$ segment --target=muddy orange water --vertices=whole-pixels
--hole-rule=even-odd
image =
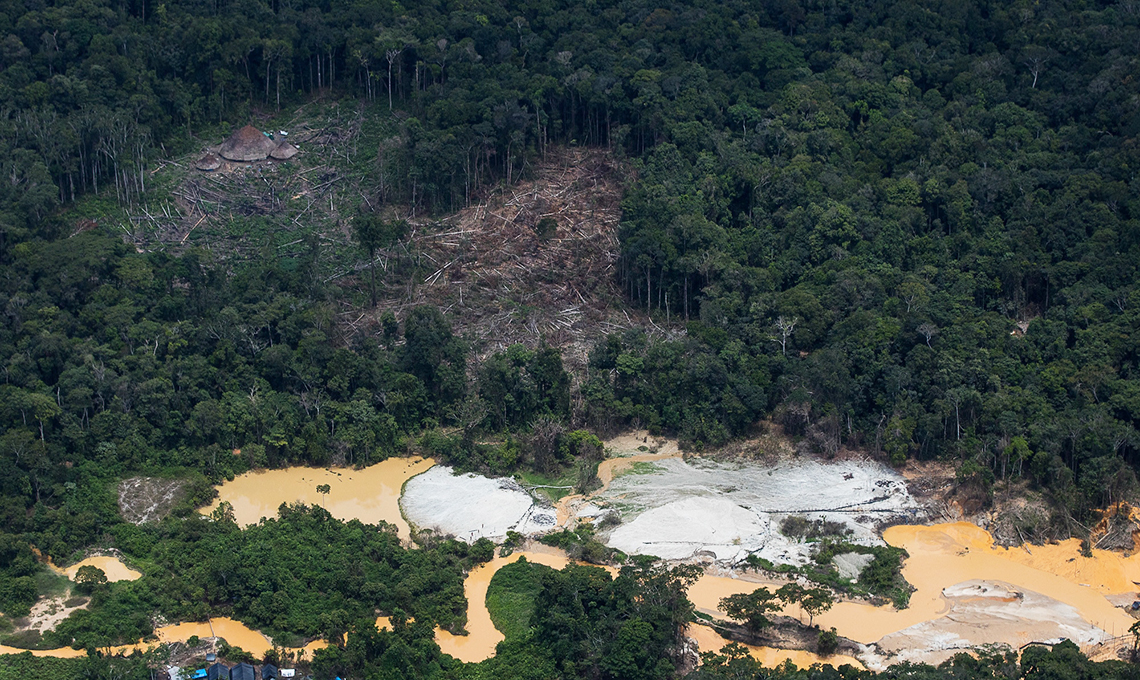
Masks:
[[[112,648],[114,653],[129,653],[134,649],[143,649],[170,642],[184,642],[195,635],[200,638],[215,637],[224,638],[229,645],[239,648],[258,656],[273,646],[272,639],[238,621],[228,618],[210,618],[207,622],[189,622],[160,627],[155,632],[159,642],[144,642]],[[303,650],[310,659],[312,652],[327,645],[324,641],[317,640],[301,648],[286,648],[292,652]]]
[[[1050,597],[1075,607],[1088,622],[1114,635],[1122,635],[1135,620],[1109,602],[1105,595],[1135,594],[1140,576],[1140,554],[1129,556],[1097,549],[1091,558],[1081,557],[1077,540],[1044,546],[1031,546],[1007,549],[995,547],[989,534],[969,522],[928,526],[894,526],[883,533],[887,544],[905,548],[910,556],[904,564],[903,576],[918,589],[911,596],[909,609],[900,610],[844,601],[814,620],[823,627],[835,627],[840,634],[863,643],[873,643],[885,635],[945,614],[949,608],[941,589],[971,579],[997,579]],[[238,521],[249,523],[274,513],[279,502],[290,499],[316,501],[315,485],[326,483],[333,487],[326,504],[338,516],[350,516],[373,522],[379,519],[396,522],[405,538],[408,530],[400,518],[396,503],[403,480],[433,465],[429,459],[393,459],[363,471],[295,469],[245,476],[223,487],[223,498],[238,507],[239,496],[230,485],[250,484],[250,497],[263,499],[261,506],[249,501]],[[469,604],[469,636],[454,636],[438,630],[436,639],[445,652],[465,661],[477,661],[493,656],[496,644],[504,638],[492,625],[485,604],[487,586],[496,569],[525,555],[528,560],[561,569],[568,561],[557,551],[532,551],[496,559],[471,571],[464,585]],[[182,624],[158,630],[160,640],[170,640],[215,634],[225,637],[230,643],[257,654],[270,644],[263,635],[229,619],[212,619],[213,629],[206,624]],[[715,614],[720,597],[754,590],[760,583],[705,574],[690,590],[689,598],[706,613]],[[387,494],[392,501],[385,511],[369,502],[376,494]],[[39,650],[36,655],[79,656],[80,650]],[[711,629],[695,626],[694,631],[715,646]],[[0,654],[24,651],[0,646]],[[1016,622],[1011,622],[1010,639],[1016,639]],[[641,456],[613,460],[635,463]],[[794,663],[810,663],[805,656]],[[795,616],[800,613],[793,608],[787,614]]]
[[[140,641],[132,645],[114,646],[109,651],[113,654],[130,654],[134,649],[143,650],[168,642],[184,642],[194,635],[200,638],[213,637],[223,638],[232,646],[239,647],[248,652],[259,655],[272,647],[272,642],[269,638],[237,621],[225,617],[212,619],[201,623],[193,622],[164,626],[156,629],[155,634],[158,639],[155,643]],[[0,654],[17,654],[29,651],[36,656],[48,656],[60,658],[73,658],[86,656],[86,651],[64,648],[46,650],[26,650],[0,645]],[[300,650],[305,652],[306,657],[311,658],[314,651],[327,645],[323,640],[316,640],[301,648],[285,648],[292,652]]]
[[[1053,598],[1076,608],[1085,620],[1113,635],[1122,635],[1135,620],[1107,600],[1104,595],[1137,591],[1131,577],[1140,574],[1140,555],[1129,557],[1105,551],[1095,551],[1093,558],[1080,558],[1079,541],[1073,540],[1054,545],[1007,549],[994,546],[989,534],[975,525],[964,522],[931,526],[898,526],[887,529],[883,535],[888,544],[906,549],[910,555],[903,567],[902,574],[917,590],[911,595],[909,608],[902,610],[844,601],[814,620],[823,627],[835,627],[840,634],[865,644],[876,641],[885,635],[924,621],[940,617],[948,611],[948,602],[940,595],[943,588],[971,579],[997,579]],[[762,584],[706,574],[690,591],[690,598],[697,607],[714,614],[720,598],[736,593],[750,592]],[[1010,639],[1016,639],[1017,622],[1011,622]],[[787,614],[799,615],[794,607]]]
[[[86,651],[81,649],[79,650],[68,648],[45,650],[29,650],[0,645],[0,655],[15,654],[21,654],[28,652],[37,657],[73,658],[86,657]]]
[[[742,645],[748,649],[750,654],[765,666],[770,667],[776,666],[790,660],[799,668],[805,668],[815,664],[827,664],[838,667],[846,663],[860,669],[864,668],[863,664],[853,657],[842,655],[823,656],[803,650],[790,650],[748,645]],[[708,626],[699,624],[691,624],[687,630],[687,634],[696,641],[700,652],[719,652],[723,646],[731,643]]]
[[[464,589],[468,604],[468,618],[467,629],[470,635],[458,636],[437,628],[435,638],[442,651],[465,662],[477,662],[494,656],[496,645],[505,638],[494,626],[486,606],[486,596],[490,580],[498,569],[523,557],[530,561],[560,570],[570,562],[563,552],[554,549],[544,550],[537,547],[529,551],[512,553],[509,557],[498,557],[471,570],[465,580]]]
[[[507,557],[498,557],[472,570],[465,581],[465,592],[468,602],[468,636],[457,636],[437,628],[435,638],[443,651],[465,662],[478,662],[494,656],[497,644],[505,638],[494,626],[486,606],[486,597],[491,577],[502,567],[524,557],[529,561],[560,569],[571,563],[562,550],[535,546],[531,551],[513,553]],[[807,667],[814,663],[828,663],[837,666],[847,663],[863,668],[862,664],[850,657],[839,655],[823,657],[807,651],[778,649],[745,645],[753,656],[767,666],[775,666],[790,658],[798,667]],[[729,642],[707,626],[693,624],[687,632],[697,641],[701,651],[718,651]],[[377,621],[378,627],[388,627],[387,617],[380,617]],[[613,575],[617,569],[606,567]]]
[[[133,581],[141,577],[141,573],[131,569],[124,564],[117,558],[108,556],[98,556],[88,558],[68,567],[61,569],[49,564],[51,568],[59,573],[66,575],[69,579],[74,580],[79,568],[85,566],[93,566],[103,570],[109,582],[122,581]]]
[[[295,467],[286,469],[250,472],[218,487],[219,498],[202,512],[207,514],[224,501],[232,505],[236,521],[242,525],[256,524],[263,517],[276,517],[278,508],[284,502],[301,502],[325,507],[332,515],[343,520],[356,519],[372,524],[383,521],[396,525],[401,539],[410,539],[410,530],[400,513],[398,502],[403,484],[412,477],[432,467],[436,461],[418,457],[406,458],[391,458],[364,469],[339,468],[329,469]],[[316,492],[317,485],[330,485],[330,493],[326,496]]]

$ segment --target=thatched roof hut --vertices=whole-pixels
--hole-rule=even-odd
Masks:
[[[276,146],[270,154],[270,157],[277,160],[287,160],[292,158],[297,155],[298,149],[288,142],[283,141]]]
[[[252,161],[265,159],[275,147],[276,143],[256,128],[249,126],[245,126],[236,132],[220,146],[219,153],[223,158],[233,161]]]
[[[198,160],[195,165],[196,168],[203,171],[213,171],[218,169],[221,165],[221,160],[215,153],[208,153]]]

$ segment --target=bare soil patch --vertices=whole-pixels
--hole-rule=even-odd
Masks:
[[[492,190],[483,202],[461,210],[437,222],[412,221],[412,235],[401,244],[380,254],[377,275],[384,283],[377,310],[345,310],[342,316],[349,325],[374,324],[389,309],[399,318],[410,307],[426,303],[435,305],[452,314],[455,332],[473,340],[479,360],[516,342],[532,347],[543,341],[563,350],[563,358],[571,372],[585,367],[590,346],[603,334],[636,327],[655,335],[674,336],[683,333],[626,306],[614,272],[620,250],[617,237],[622,190],[631,171],[603,149],[555,149],[533,167],[532,178]],[[544,219],[553,219],[556,225],[550,234],[540,235],[535,227]],[[366,264],[358,267],[357,283],[363,291],[369,284]],[[414,276],[408,260],[415,257]]]
[[[70,591],[62,595],[40,598],[32,607],[29,616],[12,619],[13,631],[4,637],[4,644],[21,649],[44,649],[43,634],[52,630],[61,622],[77,610],[87,608],[90,599],[83,597],[72,597]]]
[[[699,458],[656,458],[644,473],[617,477],[609,487],[591,499],[620,511],[624,523],[604,536],[607,545],[629,554],[649,554],[678,561],[704,556],[725,564],[734,564],[752,554],[779,564],[805,564],[810,558],[813,545],[786,537],[778,529],[781,520],[790,515],[833,522],[851,531],[848,541],[866,545],[882,545],[877,527],[886,524],[919,522],[926,518],[926,508],[909,494],[904,478],[877,462],[850,460],[824,462],[805,457],[770,464],[745,460],[717,461]]]
[[[122,517],[133,524],[140,524],[151,521],[159,521],[171,512],[184,495],[185,481],[176,479],[166,479],[147,477],[135,477],[121,481],[118,490],[118,503]]]

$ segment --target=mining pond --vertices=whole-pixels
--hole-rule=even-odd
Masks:
[[[765,585],[780,586],[740,567],[740,558],[753,553],[778,563],[803,564],[811,555],[811,546],[785,536],[778,531],[780,519],[792,514],[844,524],[852,542],[902,547],[909,553],[902,574],[916,589],[905,609],[842,600],[814,621],[865,646],[857,661],[872,669],[907,660],[937,663],[958,652],[984,645],[1007,645],[1015,649],[1026,643],[1069,639],[1093,653],[1097,645],[1125,633],[1134,620],[1122,607],[1134,599],[1140,576],[1140,557],[1098,550],[1083,558],[1076,539],[1051,545],[997,548],[987,532],[970,523],[898,524],[878,534],[876,525],[926,519],[928,509],[911,497],[897,472],[871,461],[820,462],[804,460],[726,463],[682,458],[673,442],[656,442],[654,446],[612,448],[599,469],[602,488],[586,496],[570,495],[551,505],[514,480],[457,474],[427,458],[394,458],[361,470],[298,468],[244,474],[219,487],[219,497],[206,513],[227,501],[240,525],[275,516],[281,503],[320,504],[337,518],[391,523],[408,542],[412,524],[473,541],[482,536],[500,540],[508,530],[532,534],[619,514],[599,536],[610,545],[631,554],[648,554],[704,564],[707,572],[691,588],[688,596],[700,613],[723,618],[717,608],[721,598]],[[493,626],[484,601],[491,578],[500,567],[522,557],[558,569],[569,563],[564,552],[541,547],[495,559],[472,570],[464,581],[469,610],[465,637],[438,630],[435,636],[443,651],[467,662],[489,658],[504,636]],[[218,617],[205,623],[184,623],[157,629],[160,642],[219,636],[255,654],[269,648],[271,640],[235,621]],[[751,654],[765,663],[858,663],[852,657],[819,657],[809,652],[750,647]],[[139,576],[111,557],[94,557],[66,569],[70,578],[83,563],[100,567],[111,581]],[[688,631],[702,651],[717,651],[726,641],[707,625],[693,624]],[[80,650],[60,649],[33,653],[64,656],[83,655]],[[310,654],[325,643],[317,641],[304,648]],[[782,613],[804,618],[795,606]],[[622,444],[649,440],[626,437]],[[0,654],[24,651],[0,648]]]
[[[298,467],[245,473],[218,487],[219,497],[202,512],[209,514],[223,502],[230,503],[236,521],[241,525],[255,524],[263,518],[275,518],[281,503],[302,503],[322,506],[340,520],[357,519],[365,523],[374,524],[383,521],[396,526],[401,539],[408,540],[411,531],[400,513],[399,500],[404,483],[435,465],[434,460],[417,457],[406,458],[392,458],[363,469]],[[328,493],[321,493],[317,488],[328,485]]]

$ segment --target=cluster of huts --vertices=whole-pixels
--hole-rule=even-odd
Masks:
[[[188,673],[177,667],[170,667],[167,672],[171,680],[259,680],[276,680],[280,678],[295,678],[295,669],[280,669],[272,664],[263,664],[258,675],[254,666],[244,662],[232,667],[216,662],[206,668]]]
[[[285,133],[276,134],[269,132],[264,132],[252,126],[247,125],[234,133],[219,147],[216,153],[212,152],[208,153],[198,160],[194,167],[203,171],[214,171],[221,167],[223,160],[235,162],[251,162],[269,159],[281,161],[289,160],[298,154],[298,148],[285,139]]]

